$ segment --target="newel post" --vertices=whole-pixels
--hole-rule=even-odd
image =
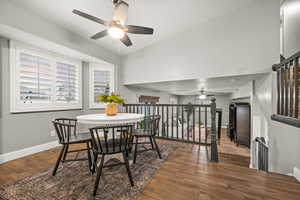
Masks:
[[[214,162],[218,162],[218,155],[217,138],[216,119],[216,99],[214,98],[212,98],[211,103],[211,161]]]

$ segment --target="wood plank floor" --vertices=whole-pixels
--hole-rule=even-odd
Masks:
[[[300,184],[292,177],[271,173],[262,172],[252,169],[246,168],[249,164],[249,158],[244,156],[227,154],[220,153],[220,163],[210,163],[207,159],[207,147],[191,144],[160,140],[159,143],[166,143],[174,145],[178,147],[169,157],[167,161],[157,171],[152,179],[137,200],[198,200],[202,199],[219,200],[259,199],[290,200],[300,200]],[[13,183],[23,178],[47,169],[53,166],[59,149],[55,148],[50,150],[39,153],[9,162],[0,165],[0,187],[5,187],[5,185]]]
[[[250,148],[247,147],[243,145],[238,145],[238,146],[232,141],[230,139],[227,135],[227,130],[226,128],[222,128],[220,142],[218,146],[218,151],[222,153],[237,155],[249,157],[250,160]]]

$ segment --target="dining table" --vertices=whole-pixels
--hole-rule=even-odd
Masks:
[[[97,114],[90,114],[77,116],[77,122],[81,124],[96,125],[114,125],[133,124],[139,122],[143,120],[145,116],[143,114],[131,113],[119,113],[115,115],[111,116],[109,116],[104,113],[101,113]]]
[[[80,115],[76,117],[79,124],[87,125],[91,126],[92,125],[97,126],[116,125],[135,124],[143,120],[145,116],[143,114],[131,113],[117,113],[119,114],[113,116],[109,116],[104,113],[100,113],[98,114],[94,114]],[[111,163],[120,162],[119,156],[116,156],[118,157],[112,155],[106,162],[107,163]],[[129,160],[130,165],[132,165],[132,158],[130,155]]]

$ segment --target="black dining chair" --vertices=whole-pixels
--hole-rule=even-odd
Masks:
[[[139,122],[137,128],[133,130],[133,135],[136,141],[135,142],[134,156],[133,161],[134,165],[136,162],[137,154],[140,153],[151,150],[156,151],[160,159],[162,158],[161,155],[158,145],[155,139],[155,137],[157,133],[159,125],[160,117],[160,115],[149,115],[151,116],[146,116],[142,122]],[[145,149],[141,151],[138,150],[138,146],[142,144],[151,144],[152,149]],[[148,143],[147,141],[139,142],[140,138],[141,140],[142,138],[146,138],[148,139]]]
[[[92,140],[92,148],[94,155],[93,170],[93,174],[97,169],[97,174],[93,192],[94,197],[97,193],[100,179],[102,172],[103,167],[112,167],[118,165],[125,165],[131,186],[134,186],[132,175],[130,170],[128,156],[128,152],[132,145],[132,132],[133,128],[132,125],[109,125],[107,126],[101,126],[90,128],[90,132]],[[116,164],[108,164],[104,165],[104,159],[106,155],[118,154],[122,152],[124,162],[120,162]],[[98,167],[97,165],[98,155],[102,156],[101,157],[100,163]]]
[[[82,161],[88,160],[89,164],[89,169],[92,170],[91,146],[91,137],[89,132],[85,133],[77,133],[76,126],[77,128],[77,121],[76,119],[64,118],[58,118],[52,121],[57,135],[59,139],[59,143],[63,146],[60,152],[53,171],[52,175],[55,176],[57,170],[61,162]],[[84,151],[88,152],[87,153],[87,158],[77,158],[77,156],[73,159],[66,159],[68,153],[77,153],[82,152]],[[69,147],[75,144],[86,144],[86,148],[75,149],[73,150],[69,150]]]

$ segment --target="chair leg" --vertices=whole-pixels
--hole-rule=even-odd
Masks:
[[[56,162],[55,166],[53,170],[52,175],[55,176],[57,170],[61,161],[61,159],[65,151],[66,145],[63,145],[63,146],[60,152]]]
[[[132,188],[134,185],[134,184],[132,176],[129,165],[128,157],[127,157],[125,152],[123,152],[123,156],[124,160],[128,175]]]
[[[93,196],[96,196],[99,184],[100,178],[101,176],[104,163],[104,157],[105,157],[103,154],[102,156],[99,168],[97,170],[97,175],[95,183],[93,192]]]
[[[134,155],[133,164],[137,163],[136,162],[136,159],[138,151],[138,137],[136,137],[136,141]]]
[[[150,142],[153,150],[155,150],[152,139],[152,137],[149,137]]]
[[[67,159],[66,158],[68,152],[69,144],[67,144],[65,148],[65,150],[63,156],[62,162],[63,162]]]
[[[156,141],[154,137],[152,137],[152,139],[156,148],[156,150],[160,159],[162,159],[162,157],[158,146]]]
[[[88,158],[89,166],[89,170],[92,171],[92,162],[90,149],[91,149],[88,141],[86,144],[88,151],[87,149]]]
[[[98,154],[94,153],[94,159],[92,169],[92,174],[96,173],[95,172],[96,166],[97,164]]]

